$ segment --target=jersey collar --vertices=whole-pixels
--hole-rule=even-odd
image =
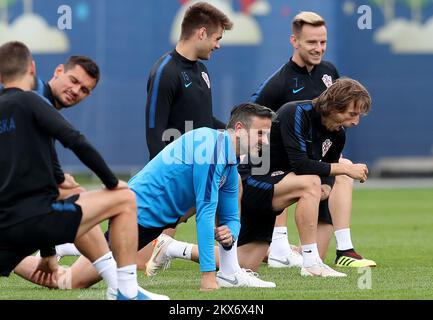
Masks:
[[[174,49],[171,53],[171,56],[176,59],[181,61],[182,62],[186,64],[193,65],[197,63],[197,61],[193,61],[188,59],[183,56],[178,52]]]
[[[289,61],[289,66],[296,72],[300,74],[305,74],[307,75],[313,73],[316,68],[316,66],[314,66],[310,73],[306,66],[302,67],[295,63],[292,59],[292,56]]]

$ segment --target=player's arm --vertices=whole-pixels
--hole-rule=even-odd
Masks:
[[[364,182],[367,178],[368,170],[365,164],[330,163],[309,159],[307,152],[307,147],[310,142],[309,132],[311,131],[310,124],[306,117],[305,112],[300,112],[291,109],[279,114],[280,126],[283,143],[289,160],[294,169],[294,172],[299,175],[309,175],[328,176],[347,175],[354,179]]]
[[[58,195],[57,200],[65,199],[72,195],[78,194],[86,190],[80,186],[75,180],[72,175],[68,174],[69,173],[64,173],[60,165],[54,145],[54,141],[53,141],[51,153],[53,165],[54,174],[58,187],[59,197]]]
[[[40,253],[42,260],[43,260],[42,265],[44,265],[47,263],[52,263],[52,259],[55,259],[56,254],[56,250],[54,246],[50,246],[52,247],[44,247],[40,248]],[[57,264],[57,259],[56,262]]]
[[[227,226],[229,229],[232,238],[227,248],[231,248],[233,242],[237,240],[240,231],[239,208],[238,194],[239,192],[239,183],[238,174],[236,166],[231,166],[228,173],[226,181],[219,191],[218,208],[218,218],[219,226]],[[229,239],[215,239],[218,241],[224,246],[224,243],[221,242]]]
[[[322,162],[331,163],[338,163],[341,156],[342,151],[344,147],[346,137],[344,132],[342,131],[334,141],[332,146],[325,156],[322,160]],[[327,199],[333,186],[335,182],[335,176],[333,175],[324,177],[323,175],[321,178],[321,183],[322,195],[321,200]]]
[[[366,165],[361,163],[354,164],[350,162],[340,162],[341,155],[344,147],[345,141],[345,136],[344,132],[340,132],[339,137],[323,160],[327,162],[331,163],[331,169],[330,176],[346,175],[361,182],[365,182],[368,177],[368,169]]]
[[[331,164],[311,159],[308,156],[307,149],[309,144],[311,144],[309,133],[311,129],[310,124],[304,113],[293,109],[286,109],[278,115],[280,123],[281,134],[284,147],[289,160],[297,175],[308,175],[329,176],[331,172]]]
[[[364,182],[367,180],[368,176],[368,168],[365,164],[359,163],[354,164],[350,163],[332,163],[331,165],[331,169],[330,174],[335,176],[338,175],[346,175],[352,178],[353,179],[361,181],[359,182]]]
[[[279,80],[278,75],[280,73],[276,73],[269,79],[262,83],[255,93],[251,96],[250,101],[269,108],[275,112],[286,102],[281,100],[282,94],[282,89],[283,83]]]
[[[197,238],[200,255],[200,272],[212,272],[216,270],[214,255],[214,233],[215,219],[218,202],[218,185],[220,181],[220,173],[218,169],[219,165],[199,164],[201,165],[194,164],[194,190],[196,197],[196,220]]]
[[[215,271],[216,269],[214,253],[214,234],[215,216],[218,203],[217,202],[216,195],[218,187],[218,181],[217,176],[209,172],[209,170],[205,170],[194,168],[194,186],[197,199],[196,204],[197,211],[196,216],[196,225],[201,277],[201,281],[200,290],[212,290],[218,288]],[[200,165],[206,167],[212,170],[208,165]]]
[[[146,136],[150,159],[156,156],[166,145],[166,141],[163,141],[163,133],[168,127],[168,123],[170,114],[171,106],[175,97],[178,84],[178,75],[172,73],[168,65],[167,67],[161,64],[152,74],[148,81],[147,91],[148,93],[146,107],[146,113],[147,117],[146,126]]]
[[[51,146],[51,155],[53,166],[54,174],[56,181],[57,184],[60,185],[64,182],[65,178],[65,176],[58,159],[56,149],[55,151],[54,140]]]
[[[218,161],[214,161],[214,157],[219,158],[218,153],[223,147],[223,143],[224,139],[218,139],[217,145],[208,152],[213,154],[206,154],[205,163],[193,163],[193,178],[194,190],[196,198],[196,220],[197,238],[199,251],[200,269],[202,276],[201,289],[205,290],[217,288],[215,273],[216,267],[214,255],[214,235],[215,217],[218,204],[218,190],[225,164],[219,164]],[[208,141],[214,139],[206,139]]]
[[[78,131],[56,111],[38,96],[30,91],[28,94],[28,103],[32,105],[31,111],[36,120],[36,124],[44,131],[52,137],[61,142],[63,146],[73,151],[83,164],[84,164],[97,175],[108,189],[112,189],[116,188],[119,182],[118,180],[109,168],[100,154],[87,140],[82,134]]]

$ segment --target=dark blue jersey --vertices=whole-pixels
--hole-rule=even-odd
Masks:
[[[291,102],[284,105],[278,110],[276,119],[272,125],[270,139],[270,171],[287,171],[296,173],[298,175],[317,175],[323,177],[329,177],[331,169],[331,163],[336,163],[338,162],[345,143],[345,131],[343,127],[338,131],[329,131],[321,122],[321,115],[314,109],[312,101],[305,101]],[[324,183],[332,184],[333,178],[325,179]]]
[[[309,72],[306,67],[301,67],[291,60],[284,65],[262,84],[257,91],[251,98],[252,101],[276,111],[284,104],[291,101],[311,100],[317,97],[340,76],[334,65],[327,61],[323,61]]]
[[[292,58],[261,84],[257,91],[251,96],[251,101],[270,108],[276,112],[286,103],[294,101],[311,100],[317,97],[331,85],[335,80],[339,78],[339,73],[333,64],[327,61],[323,61],[309,72],[306,67],[301,67],[294,62]],[[251,164],[244,164],[237,167],[243,179],[246,179],[251,173]],[[271,163],[277,163],[283,161],[289,162],[288,159],[271,159]],[[271,144],[273,142],[271,137]]]
[[[55,99],[53,94],[51,88],[48,83],[45,82],[39,78],[35,78],[35,88],[32,90],[35,92],[41,97],[50,105],[55,109],[56,102],[61,103]],[[65,179],[63,170],[62,170],[55,147],[55,141],[53,140],[51,153],[52,157],[54,173],[57,184],[59,185],[64,182]]]
[[[58,190],[53,168],[52,151],[53,139],[59,140],[63,146],[72,150],[82,162],[94,172],[109,189],[117,186],[118,181],[98,152],[92,147],[85,137],[68,122],[51,106],[34,92],[25,92],[16,88],[4,89],[0,96],[0,228],[9,226],[37,215],[45,214],[52,211],[51,204],[58,196]]]
[[[206,127],[217,129],[224,128],[224,124],[213,117],[211,91],[211,84],[207,69],[204,64],[199,61],[191,61],[182,56],[175,50],[160,58],[153,67],[150,74],[147,85],[146,124],[146,131],[147,143],[149,151],[150,159],[156,156],[172,139],[163,139],[163,134],[166,129],[177,129],[181,134],[185,133],[185,121],[191,121],[191,129]]]

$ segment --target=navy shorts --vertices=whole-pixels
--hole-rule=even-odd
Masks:
[[[8,276],[23,259],[40,249],[66,243],[70,243],[74,242],[82,217],[82,211],[80,206],[75,203],[79,198],[79,195],[75,195],[63,200],[52,203],[52,211],[48,213],[35,216],[9,227],[0,230],[0,276]]]
[[[281,181],[289,172],[278,171],[267,175],[253,176],[248,177],[243,183],[243,192],[241,202],[241,227],[238,240],[238,247],[254,241],[261,241],[271,243],[273,230],[275,224],[276,216],[284,211],[274,211],[272,207],[272,201],[274,193],[274,185]]]
[[[267,175],[257,176],[251,176],[243,182],[243,192],[241,204],[241,227],[238,242],[238,246],[257,241],[265,242],[270,244],[272,240],[272,236],[276,218],[280,214],[285,210],[278,211],[274,211],[272,207],[272,202],[274,191],[274,186],[286,176],[288,172],[277,171]],[[319,223],[332,224],[332,219],[329,211],[328,200],[320,201],[318,219]]]

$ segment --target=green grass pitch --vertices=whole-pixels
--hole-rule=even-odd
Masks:
[[[380,189],[370,190],[355,190],[352,223],[352,238],[358,252],[377,262],[378,267],[360,272],[356,269],[342,269],[349,277],[340,279],[302,278],[298,269],[268,269],[264,263],[259,270],[261,278],[276,282],[277,289],[223,289],[212,292],[199,292],[200,276],[198,266],[191,262],[176,260],[172,262],[171,268],[152,278],[145,277],[143,272],[139,272],[139,284],[148,290],[167,295],[172,299],[183,300],[201,299],[208,300],[255,300],[334,299],[433,299],[433,266],[432,262],[433,250],[432,234],[433,226],[433,189],[402,189],[384,190]],[[42,288],[27,282],[12,274],[9,278],[0,278],[0,299],[65,299],[84,300],[104,298],[104,284],[100,283],[87,290],[60,291]],[[194,218],[186,224],[182,224],[178,230],[177,239],[195,242],[195,229]],[[297,234],[291,214],[289,231],[292,244],[297,244]],[[332,265],[335,255],[335,240],[330,245],[326,263]],[[65,257],[60,264],[70,264],[74,259]]]

